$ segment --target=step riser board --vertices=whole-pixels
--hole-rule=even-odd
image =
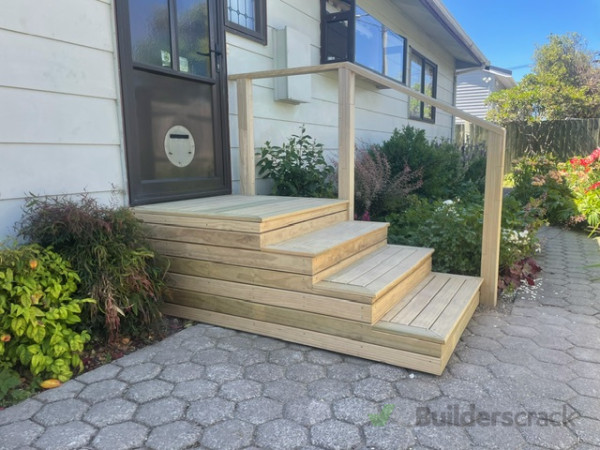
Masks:
[[[430,356],[413,351],[397,349],[329,334],[274,323],[206,310],[174,304],[166,304],[163,308],[163,313],[175,316],[265,336],[276,338],[295,343],[355,356],[437,375],[441,375],[445,365],[441,357]]]

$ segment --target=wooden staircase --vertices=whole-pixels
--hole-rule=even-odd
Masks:
[[[170,259],[169,285],[172,297],[164,307],[164,313],[277,338],[440,375],[479,302],[480,278],[431,273],[431,258],[434,250],[387,244],[387,223],[348,221],[347,202],[338,200],[258,196],[224,196],[136,207],[134,211],[139,218],[148,224],[155,249]]]

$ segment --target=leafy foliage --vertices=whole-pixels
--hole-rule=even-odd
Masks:
[[[145,330],[160,318],[159,304],[165,288],[164,276],[166,272],[166,263],[149,248],[143,226],[128,208],[112,208],[99,205],[93,198],[83,194],[78,201],[64,197],[50,198],[31,197],[26,206],[19,233],[28,240],[44,246],[51,246],[71,263],[81,279],[80,295],[91,297],[98,301],[87,308],[85,324],[96,331],[96,335],[104,336],[113,341],[123,329],[130,333]]]
[[[356,158],[355,165],[355,200],[357,214],[364,219],[372,217],[379,217],[385,214],[385,211],[396,209],[400,206],[408,194],[420,188],[422,184],[422,170],[412,171],[408,165],[404,166],[403,170],[392,176],[391,168],[386,156],[379,147],[374,147],[369,150],[360,152]]]
[[[411,206],[401,213],[392,213],[386,218],[390,223],[389,239],[390,243],[434,248],[433,267],[435,271],[468,275],[478,275],[480,268],[483,221],[483,202],[481,196],[472,193],[471,197],[458,200],[431,201],[413,196]],[[536,233],[542,223],[540,219],[541,210],[535,205],[524,209],[517,201],[506,201],[503,206],[501,253],[500,258],[500,273],[508,272],[519,262],[533,254],[537,246]]]
[[[271,178],[274,183],[272,191],[274,195],[309,197],[333,197],[334,191],[334,185],[332,179],[335,169],[325,160],[323,152],[323,144],[319,143],[309,135],[307,135],[305,127],[301,125],[301,131],[299,135],[294,134],[281,146],[272,146],[268,140],[260,152],[260,157],[257,163],[259,170],[259,175]]]
[[[562,35],[550,35],[546,44],[536,49],[534,56],[535,64],[532,73],[527,75],[513,88],[492,93],[486,100],[491,107],[488,118],[493,121],[503,124],[514,121],[526,122],[572,118],[591,118],[600,117],[600,67],[594,53],[588,49],[585,40],[575,32]]]
[[[12,368],[27,367],[34,376],[48,375],[64,382],[73,376],[72,368],[83,370],[83,365],[79,356],[90,336],[87,331],[76,332],[73,326],[81,321],[80,316],[84,304],[93,304],[93,299],[73,299],[72,295],[77,291],[78,276],[60,256],[51,250],[34,245],[14,249],[4,248],[0,249],[0,361],[6,363]],[[7,391],[17,384],[10,383],[0,388]]]

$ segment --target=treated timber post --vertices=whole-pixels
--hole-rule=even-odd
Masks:
[[[338,169],[338,198],[349,201],[348,206],[349,220],[353,220],[354,216],[354,165],[355,143],[355,73],[345,66],[338,69],[339,89],[338,95],[339,103],[339,146]]]
[[[239,130],[239,147],[240,165],[239,169],[240,177],[240,191],[242,195],[255,195],[255,166],[254,143],[253,106],[252,83],[251,79],[237,79],[238,132]]]
[[[481,264],[481,276],[483,280],[480,297],[481,304],[491,307],[495,307],[497,302],[497,295],[501,230],[504,164],[506,131],[503,129],[501,133],[495,132],[489,132],[489,143],[487,153],[484,209]]]

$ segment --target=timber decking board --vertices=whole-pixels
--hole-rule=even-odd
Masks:
[[[203,199],[198,199],[139,206],[135,207],[134,211],[148,215],[155,214],[159,215],[190,216],[202,218],[228,220],[240,222],[262,222],[281,219],[288,215],[294,215],[298,213],[305,213],[310,210],[347,208],[347,201],[335,199],[320,199],[265,196],[245,196],[233,195]]]
[[[370,298],[373,302],[421,267],[426,261],[430,261],[433,249],[388,245],[387,246],[366,256],[348,267],[323,279],[314,286],[316,290],[329,293],[342,292],[354,293],[365,301]]]
[[[345,245],[354,240],[364,238],[367,234],[374,233],[381,231],[386,231],[389,224],[385,223],[352,221],[339,223],[324,229],[268,246],[263,250],[271,252],[290,254],[312,257],[320,255],[336,247]]]
[[[471,309],[473,304],[478,302],[478,293],[482,282],[481,278],[433,273],[411,292],[400,304],[395,307],[378,322],[374,327],[402,334],[420,334],[422,338],[435,342],[446,343],[456,331],[457,325],[467,310]]]

